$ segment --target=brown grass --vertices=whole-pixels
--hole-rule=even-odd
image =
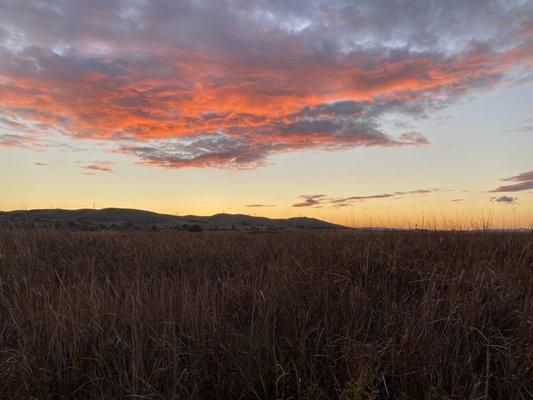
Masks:
[[[0,241],[0,399],[113,399],[117,398],[166,399],[531,399],[531,371],[533,235],[527,234],[412,232],[394,233],[324,232],[283,232],[278,234],[143,232],[86,232],[1,230]]]

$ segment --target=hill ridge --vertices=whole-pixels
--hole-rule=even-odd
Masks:
[[[204,229],[210,230],[225,229],[248,230],[283,229],[343,229],[343,226],[308,217],[272,218],[242,214],[218,213],[210,216],[192,215],[179,216],[132,208],[121,208],[112,207],[99,209],[63,209],[59,208],[4,211],[0,213],[0,225],[5,225],[19,227],[66,227],[76,229],[103,229],[107,228],[124,229],[187,229],[193,225],[197,225]]]

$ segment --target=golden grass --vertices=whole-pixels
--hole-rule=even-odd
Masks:
[[[528,399],[533,395],[530,381],[533,295],[532,290],[533,236],[529,233],[407,232],[283,232],[275,234],[152,232],[91,232],[0,230],[0,399],[114,399],[118,398],[161,399]]]

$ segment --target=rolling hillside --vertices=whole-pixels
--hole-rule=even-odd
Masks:
[[[178,216],[156,213],[142,210],[130,209],[108,208],[99,210],[89,209],[70,210],[56,209],[24,210],[5,212],[0,212],[0,225],[19,227],[66,227],[74,229],[177,229],[189,230],[192,226],[207,230],[232,230],[297,229],[338,229],[344,227],[312,218],[303,217],[284,219],[272,219],[239,214],[216,214],[212,216]]]

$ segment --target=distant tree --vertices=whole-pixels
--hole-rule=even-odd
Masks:
[[[203,231],[203,228],[199,225],[195,224],[195,225],[190,226],[188,230],[190,232],[199,232]]]
[[[78,228],[78,226],[76,222],[72,221],[67,221],[66,226],[70,229],[74,229]]]

